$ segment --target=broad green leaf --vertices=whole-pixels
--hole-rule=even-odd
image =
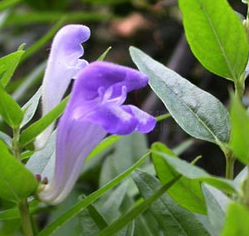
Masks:
[[[227,206],[230,204],[231,200],[222,192],[208,185],[204,184],[203,185],[203,191],[206,201],[207,205],[208,217],[212,228],[215,235],[219,236],[221,232],[224,222],[225,218],[225,214]]]
[[[63,214],[51,224],[46,228],[36,235],[39,236],[46,236],[51,235],[56,232],[59,228],[71,219],[82,211],[88,206],[98,199],[99,198],[106,192],[114,187],[127,177],[137,168],[145,161],[148,156],[148,154],[145,155],[131,167],[118,176],[114,179],[98,190],[88,196],[75,205],[73,207]]]
[[[20,127],[22,128],[23,127],[32,119],[37,109],[41,96],[42,93],[41,86],[37,91],[32,97],[22,108],[22,109],[24,112],[24,117]]]
[[[103,230],[98,234],[95,236],[111,236],[118,232],[129,223],[146,210],[159,198],[178,180],[180,176],[179,176],[174,179],[168,183],[164,185],[151,196],[144,201],[138,204],[128,212],[124,214],[111,224]]]
[[[64,110],[69,99],[69,97],[67,97],[56,107],[53,109],[47,114],[39,120],[31,125],[25,130],[21,133],[20,138],[20,144],[23,146],[25,146],[34,141],[37,136],[43,131],[52,123],[59,117],[61,116]]]
[[[5,122],[10,126],[13,128],[17,128],[21,123],[24,115],[23,111],[21,109],[14,99],[6,92],[5,91],[1,84],[0,85],[0,114]]]
[[[19,50],[8,55],[4,57],[0,58],[0,67],[1,83],[3,87],[6,87],[14,73],[24,52],[22,49],[19,49]]]
[[[104,53],[96,60],[100,61],[103,61],[106,57],[109,52],[112,48],[111,46],[109,47],[108,47]]]
[[[248,225],[249,219],[249,212],[247,208],[237,203],[233,203],[229,205],[227,213],[226,219],[223,230],[221,236],[248,236],[249,234],[249,223]]]
[[[229,5],[227,0],[179,0],[179,6],[183,15],[183,22],[188,42],[189,42],[191,49],[197,58],[203,65],[205,67],[212,72],[222,77],[234,80],[238,80],[244,71],[247,63],[249,50],[248,41],[243,25],[239,18]]]
[[[26,169],[20,162],[9,153],[7,146],[0,140],[0,197],[6,200],[11,201],[19,201],[28,197],[35,192],[38,185],[36,179],[33,174]]]
[[[183,78],[175,72],[169,69],[153,59],[141,51],[131,46],[130,51],[132,59],[140,70],[149,76],[149,84],[156,94],[162,101],[175,120],[181,127],[185,131],[192,136],[196,138],[215,143],[222,146],[222,143],[228,142],[230,137],[230,122],[229,115],[226,109],[220,101],[210,94],[202,90]]]
[[[172,158],[172,156],[168,155],[168,154],[152,150],[152,153],[154,153],[164,158],[171,167],[180,174],[190,179],[193,179],[201,181],[228,193],[232,193],[237,194],[239,189],[233,181],[229,180],[219,177],[213,176],[209,174],[204,170],[185,161],[177,158]]]
[[[182,208],[176,203],[166,194],[163,195],[151,205],[150,210],[157,220],[163,232],[164,236],[180,235],[183,236],[191,236],[196,235],[200,236],[204,236],[210,235],[197,219],[194,214]],[[156,192],[161,186],[160,182],[154,177],[138,169],[133,173],[133,177],[136,184],[138,188],[140,193],[144,199],[148,198]]]
[[[183,176],[168,190],[168,194],[181,206],[189,210],[201,214],[206,214],[206,206],[204,197],[202,192],[201,185],[199,180],[190,179]],[[162,184],[166,183],[171,180],[179,173],[173,169],[161,156],[153,152],[152,153],[152,157],[155,168],[158,176]],[[158,151],[166,154],[173,158],[178,158],[168,147],[161,143],[154,143],[152,146],[152,151]]]
[[[231,116],[232,126],[230,145],[230,147],[235,155],[241,162],[245,164],[249,164],[249,149],[248,151],[249,143],[249,138],[248,140],[249,134],[249,118],[246,111],[243,107],[240,101],[234,96],[232,98]]]

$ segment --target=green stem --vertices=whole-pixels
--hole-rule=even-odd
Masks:
[[[233,154],[233,153],[230,149],[226,147],[222,147],[222,149],[224,153],[226,160],[226,168],[225,177],[228,179],[233,179],[234,177],[234,166],[236,159]]]
[[[13,135],[12,146],[13,154],[21,163],[21,158],[19,144],[19,135],[20,133],[19,128],[15,128],[14,130],[13,128]]]
[[[235,96],[239,99],[237,100],[241,100],[243,96],[245,88],[245,79],[244,77],[246,76],[242,75],[240,79],[234,82],[235,84]]]
[[[29,208],[28,205],[27,200],[24,200],[19,203],[19,208],[21,220],[24,236],[32,236],[34,235],[33,232],[30,216],[29,212]]]
[[[25,199],[19,202],[19,209],[22,226],[23,230],[24,236],[32,236],[34,235],[33,232],[31,220],[29,212],[29,207],[26,199]],[[21,152],[19,142],[20,131],[19,127],[14,129],[13,130],[13,135],[12,148],[14,156],[21,162]]]

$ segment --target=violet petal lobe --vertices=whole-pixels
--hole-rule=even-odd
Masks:
[[[84,55],[84,50],[81,44],[89,39],[90,35],[90,30],[88,27],[81,25],[66,25],[58,31],[53,40],[49,57],[43,81],[42,88],[42,108],[43,116],[45,115],[59,104],[62,99],[64,94],[70,83],[71,79],[77,77],[78,72],[88,64],[85,60],[79,58]],[[52,131],[54,126],[52,125],[36,138],[35,145],[36,149],[41,149],[46,143]]]
[[[94,62],[85,67],[78,75],[75,82],[70,100],[64,113],[59,122],[57,133],[56,156],[55,172],[52,180],[38,195],[41,200],[50,204],[58,204],[66,198],[72,189],[80,173],[86,158],[104,137],[108,133],[123,135],[129,134],[136,131],[138,132],[147,133],[154,129],[156,122],[155,118],[136,107],[131,105],[123,105],[127,96],[127,92],[144,87],[148,82],[147,76],[137,70],[107,62]]]

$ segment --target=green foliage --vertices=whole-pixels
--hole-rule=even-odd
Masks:
[[[179,0],[179,5],[183,15],[183,22],[186,35],[192,51],[200,62],[210,71],[222,77],[236,81],[240,78],[244,71],[248,60],[248,55],[249,49],[247,36],[240,20],[228,3],[227,0]]]
[[[231,201],[225,194],[218,190],[208,185],[204,184],[203,187],[203,192],[206,200],[208,212],[208,215],[211,226],[216,235],[220,235],[224,223],[225,217],[225,212],[227,207]]]
[[[150,210],[157,220],[162,231],[164,236],[179,235],[187,235],[191,236],[193,235],[206,236],[210,235],[200,222],[199,222],[194,214],[177,205],[166,193],[163,195],[151,205]],[[158,180],[154,177],[138,169],[133,175],[133,177],[140,192],[144,199],[146,199],[153,195],[160,187],[161,185]]]
[[[230,121],[228,112],[221,102],[210,94],[200,89],[173,71],[154,60],[138,49],[131,47],[130,52],[132,59],[139,69],[141,71],[148,75],[150,79],[149,84],[153,90],[162,101],[172,116],[182,129],[192,136],[196,138],[216,143],[222,146],[222,143],[228,142],[230,137]]]
[[[246,223],[249,221],[249,214],[248,209],[241,205],[237,203],[232,203],[228,208],[227,217],[225,223],[224,228],[222,232],[221,236],[247,236],[249,233],[249,224]]]
[[[20,61],[23,54],[24,54],[24,50],[20,47],[21,48],[17,51],[8,55],[4,57],[0,58],[0,71],[1,83],[3,87],[6,87],[14,73]]]
[[[187,178],[183,176],[168,190],[168,194],[181,206],[186,208],[193,212],[201,214],[206,214],[206,206],[203,194],[202,193],[200,181]],[[158,176],[162,184],[163,184],[171,180],[179,173],[176,171],[159,155],[156,152],[164,153],[173,158],[177,158],[177,156],[168,148],[164,145],[160,143],[154,143],[152,146],[152,157],[155,168]]]
[[[68,101],[69,97],[67,97],[56,107],[53,109],[47,114],[39,120],[31,125],[21,133],[20,138],[20,144],[23,146],[25,146],[34,141],[35,138],[41,133],[51,124],[59,117],[60,117],[64,110]]]
[[[37,187],[37,183],[36,179],[33,174],[26,169],[22,164],[9,153],[8,149],[0,139],[0,155],[1,159],[0,164],[0,197],[6,200],[11,201],[15,201],[17,202],[28,197],[35,192]]]
[[[179,174],[184,176],[190,179],[193,179],[201,181],[209,184],[223,191],[230,193],[237,193],[237,187],[234,183],[234,182],[229,180],[218,177],[213,176],[209,174],[204,170],[185,161],[177,158],[173,158],[169,155],[166,153],[155,151],[152,150],[152,152],[163,157],[166,162]]]
[[[124,179],[127,177],[137,168],[145,161],[148,156],[148,154],[147,154],[137,162],[131,167],[118,176],[108,183],[101,188],[82,200],[66,212],[63,214],[50,225],[39,233],[38,236],[45,236],[52,235],[57,230],[64,224],[72,218],[78,214],[100,197],[108,191],[118,184]]]
[[[159,198],[178,180],[179,176],[177,177],[168,183],[165,184],[146,200],[139,204],[127,213],[123,215],[120,217],[110,225],[98,234],[96,235],[99,236],[110,236],[115,234],[116,233],[129,223],[135,218],[149,208],[151,204],[152,204]]]
[[[0,85],[0,114],[5,122],[10,126],[13,128],[17,128],[21,123],[23,119],[24,114],[22,110],[15,100],[6,92],[1,84]]]
[[[246,111],[242,106],[241,102],[234,96],[232,96],[231,116],[232,126],[231,138],[230,142],[230,146],[233,152],[236,156],[242,163],[247,164],[249,163],[249,152],[248,148],[249,144],[248,134],[249,130],[249,119],[248,115]]]

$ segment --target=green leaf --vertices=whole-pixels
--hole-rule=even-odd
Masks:
[[[245,164],[249,164],[249,149],[248,151],[249,141],[248,137],[249,133],[249,118],[246,111],[243,107],[240,101],[234,96],[232,96],[231,118],[232,124],[231,138],[229,146],[235,155],[241,162]]]
[[[206,201],[207,205],[208,217],[212,228],[216,235],[219,236],[223,227],[223,226],[225,219],[225,212],[227,207],[231,201],[224,193],[208,185],[204,184],[202,187],[203,191]]]
[[[234,80],[238,80],[244,71],[248,60],[248,54],[249,50],[248,41],[244,28],[239,18],[229,5],[227,0],[179,0],[179,6],[183,15],[183,22],[188,42],[189,42],[191,49],[197,58],[203,65],[205,67],[212,72],[222,77]]]
[[[223,230],[221,236],[248,236],[249,234],[249,223],[248,225],[249,219],[249,213],[248,209],[241,205],[237,203],[233,203],[229,205],[227,213],[226,219]]]
[[[154,153],[164,158],[171,167],[180,174],[190,179],[194,179],[208,184],[228,193],[232,193],[237,194],[239,189],[233,181],[229,180],[219,177],[213,176],[209,174],[204,170],[185,161],[177,158],[172,158],[172,156],[168,155],[168,154],[152,150],[152,153]]]
[[[80,222],[81,230],[81,234],[83,235],[92,236],[96,235],[99,231],[107,226],[107,224],[104,218],[103,217],[95,207],[96,206],[90,205],[85,210],[80,213],[78,217]]]
[[[33,117],[36,111],[39,104],[40,99],[42,94],[42,88],[40,87],[37,91],[32,97],[22,108],[22,109],[24,112],[24,117],[22,122],[20,126],[20,128],[24,127]]]
[[[111,46],[109,47],[108,47],[104,53],[96,60],[100,61],[103,61],[106,57],[109,52],[112,48]]]
[[[189,236],[197,235],[200,236],[204,236],[210,235],[197,219],[194,214],[177,205],[166,193],[163,195],[151,205],[150,210],[157,220],[163,232],[163,235],[168,236],[174,235]],[[134,180],[143,198],[146,199],[153,195],[161,186],[158,180],[154,177],[138,169],[133,175]]]
[[[23,0],[2,0],[0,3],[0,11],[2,11],[12,6],[17,4],[18,3],[22,1]]]
[[[0,140],[0,197],[6,200],[11,201],[19,201],[28,197],[34,193],[38,185],[37,181],[33,174],[26,169],[20,162],[9,153],[7,146]]]
[[[56,107],[43,117],[39,120],[31,125],[25,130],[21,133],[20,138],[20,143],[23,147],[34,141],[37,136],[41,133],[52,123],[59,117],[61,116],[66,106],[69,99],[69,97],[67,97]]]
[[[4,57],[0,58],[0,67],[1,83],[3,87],[6,87],[14,73],[24,52],[22,48],[19,49],[19,50],[8,55]]]
[[[103,230],[98,234],[95,236],[111,236],[118,232],[119,231],[134,219],[141,214],[146,210],[159,198],[179,179],[179,176],[174,179],[168,183],[164,185],[157,191],[151,196],[147,199],[133,208],[128,212],[120,217],[110,225]]]
[[[167,68],[141,51],[131,46],[130,51],[132,59],[140,70],[149,76],[149,84],[158,97],[160,98],[175,120],[181,127],[185,131],[192,136],[196,138],[215,143],[222,146],[222,143],[228,142],[230,137],[230,122],[229,115],[226,109],[220,101],[210,94],[200,89],[173,71]]]
[[[46,228],[36,235],[39,236],[46,236],[51,235],[57,231],[64,224],[75,216],[82,211],[109,190],[111,189],[118,184],[124,179],[127,177],[137,168],[145,161],[148,156],[148,153],[143,157],[131,167],[118,176],[114,179],[98,190],[88,196],[75,205],[73,207],[63,214],[51,224]]]
[[[24,115],[23,112],[19,106],[13,98],[7,93],[5,91],[1,84],[0,85],[0,114],[5,122],[10,126],[13,128],[17,128],[21,123]]]
[[[183,176],[168,190],[168,194],[181,206],[189,210],[201,214],[206,214],[206,206],[204,197],[202,192],[201,185],[199,180],[190,179]],[[152,157],[155,168],[158,176],[162,184],[166,183],[171,180],[179,173],[173,169],[164,159],[161,155],[155,154],[157,153],[152,152]],[[168,147],[161,143],[154,143],[152,146],[152,151],[162,152],[168,155],[172,158],[178,158]]]
[[[116,135],[112,135],[106,138],[98,144],[98,146],[94,149],[93,150],[89,155],[87,158],[87,162],[88,161],[95,156],[96,156],[113,145],[119,140],[123,137],[121,136]]]
[[[100,211],[105,218],[108,223],[111,222],[120,215],[119,209],[123,201],[127,190],[128,182],[124,182],[113,191],[106,201],[103,201],[105,202],[101,204]]]

